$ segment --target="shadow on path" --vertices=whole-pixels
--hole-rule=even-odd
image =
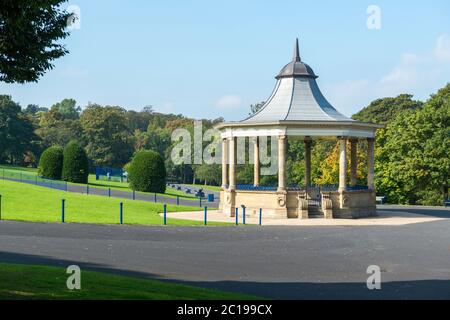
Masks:
[[[106,265],[86,263],[74,261],[55,259],[49,257],[32,255],[0,252],[0,262],[9,263],[59,266],[65,268],[70,265],[75,264],[80,266],[82,270],[88,270],[113,273],[130,276],[148,278],[207,288],[211,288],[228,291],[254,295],[275,299],[450,299],[450,280],[422,280],[400,281],[382,283],[382,290],[368,290],[365,283],[348,283],[344,282],[326,283],[292,282],[259,282],[237,281],[182,281],[164,278],[156,274],[114,269]]]

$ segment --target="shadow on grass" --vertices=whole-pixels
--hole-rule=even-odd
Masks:
[[[347,282],[320,283],[300,282],[262,282],[240,281],[185,281],[173,279],[168,279],[156,274],[117,269],[101,264],[96,264],[67,260],[55,259],[50,257],[4,252],[0,252],[0,262],[5,263],[41,265],[64,267],[74,264],[85,270],[112,273],[121,275],[146,278],[184,284],[192,286],[215,289],[276,299],[450,299],[450,280],[436,280],[438,279],[382,282],[382,290],[368,290],[365,283]]]

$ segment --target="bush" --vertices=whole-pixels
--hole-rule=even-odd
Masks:
[[[76,142],[73,141],[68,143],[64,149],[63,156],[63,160],[62,179],[69,182],[80,183],[88,183],[89,165],[87,156],[85,150]]]
[[[42,154],[40,158],[38,172],[39,176],[50,179],[61,180],[62,175],[63,159],[63,149],[57,146],[53,146],[46,149]]]
[[[128,178],[130,182],[130,186],[133,190],[147,192],[164,193],[166,188],[166,171],[164,161],[159,153],[152,151],[139,151],[134,157],[128,168]]]

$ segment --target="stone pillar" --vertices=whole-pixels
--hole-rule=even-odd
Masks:
[[[225,190],[228,184],[228,142],[226,138],[225,138],[223,139],[222,140],[222,189]]]
[[[305,182],[305,187],[308,188],[311,186],[311,148],[312,142],[310,139],[306,139],[304,140],[305,148],[305,179],[304,184]]]
[[[375,189],[374,184],[374,149],[375,139],[373,138],[368,138],[367,140],[368,144],[367,155],[367,165],[368,169],[367,180],[367,185],[370,191]]]
[[[260,156],[259,139],[258,137],[254,137],[254,186],[259,186],[260,184]]]
[[[231,190],[235,190],[236,188],[236,139],[235,137],[231,137],[230,139],[229,137],[229,147],[228,151],[229,155],[229,189]]]
[[[285,174],[285,170],[286,148],[286,136],[279,136],[278,139],[278,191],[285,191],[286,189]]]
[[[350,157],[351,161],[350,174],[350,185],[352,186],[356,186],[357,184],[357,166],[358,162],[357,155],[357,148],[358,140],[356,139],[350,139],[350,143],[351,153]]]
[[[347,164],[346,149],[346,145],[347,141],[346,137],[340,137],[339,139],[340,143],[340,147],[339,166],[339,191],[345,191],[346,187],[346,178]]]

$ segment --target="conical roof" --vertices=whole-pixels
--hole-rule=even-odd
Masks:
[[[316,81],[317,77],[311,67],[301,61],[299,50],[298,40],[297,38],[294,49],[294,56],[292,61],[284,67],[276,77],[277,81],[275,88],[272,94],[259,111],[245,120],[241,121],[241,123],[289,121],[329,121],[344,122],[355,121],[340,113],[328,102],[321,92]]]

